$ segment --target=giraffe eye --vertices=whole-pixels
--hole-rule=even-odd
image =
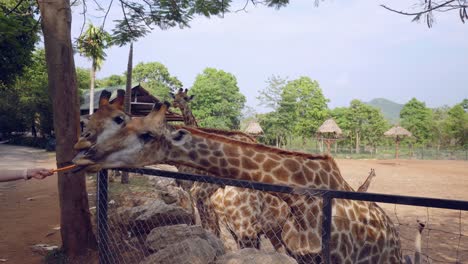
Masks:
[[[117,117],[113,117],[115,118],[113,119],[115,123],[120,124],[121,124],[125,121],[124,120],[121,116],[115,116]]]
[[[150,132],[149,132],[145,132],[147,133],[140,134],[139,137],[142,141],[146,143],[147,142],[155,138],[154,137]]]

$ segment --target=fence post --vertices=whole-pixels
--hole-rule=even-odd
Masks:
[[[97,188],[97,226],[98,240],[98,244],[99,264],[106,264],[110,263],[109,257],[108,232],[108,216],[107,212],[108,208],[108,170],[100,170],[97,174],[98,187]]]
[[[332,198],[328,195],[324,195],[323,197],[322,212],[323,210],[322,223],[322,262],[326,264],[331,264],[330,251],[331,228],[332,212]]]

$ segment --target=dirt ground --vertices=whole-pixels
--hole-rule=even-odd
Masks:
[[[60,246],[60,232],[53,229],[59,226],[59,212],[57,186],[57,175],[41,181],[21,181],[5,183],[0,183],[0,259],[6,259],[6,263],[42,263],[43,256],[31,251],[30,246],[39,243],[43,243]],[[468,200],[468,162],[464,161],[372,160],[338,160],[339,166],[345,179],[356,189],[365,179],[371,168],[375,169],[377,175],[369,188],[368,192],[453,199]],[[380,204],[387,212],[400,229],[403,246],[406,254],[412,254],[416,223],[416,219],[427,222],[427,227],[423,235],[423,242],[422,246],[423,254],[429,254],[429,260],[433,263],[454,263],[458,256],[459,263],[468,263],[468,212],[463,212],[452,210],[429,209],[420,207]],[[8,146],[0,144],[0,172],[5,169],[18,169],[37,166],[53,168],[55,164],[53,154],[29,148]]]
[[[0,259],[6,259],[6,263],[42,263],[43,256],[33,252],[30,248],[30,246],[41,243],[60,246],[60,230],[54,230],[59,226],[60,222],[57,185],[57,176],[55,175],[40,181],[34,180],[27,181],[21,180],[13,182],[0,183]],[[21,169],[35,167],[55,168],[55,157],[54,153],[48,153],[44,151],[30,148],[5,145],[0,143],[0,172],[6,169]]]

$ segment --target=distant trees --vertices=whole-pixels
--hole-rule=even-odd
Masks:
[[[97,80],[97,87],[109,87],[116,86],[125,85],[126,81],[126,80],[125,76],[121,75],[114,74],[107,77]]]
[[[202,73],[198,75],[190,91],[190,93],[196,96],[192,103],[192,110],[200,126],[207,127],[230,129],[239,129],[240,123],[241,112],[244,106],[246,100],[244,95],[240,92],[236,78],[233,74],[220,70],[212,68],[206,68]]]
[[[38,33],[40,28],[35,17],[37,13],[34,7],[30,5],[29,1],[21,1],[5,0],[0,2],[0,63],[0,86],[7,86],[13,84],[18,76],[22,74],[25,67],[32,63],[32,54],[35,49],[35,45],[39,38]]]
[[[468,148],[468,114],[463,107],[463,102],[454,106],[448,111],[447,116],[446,126],[448,134],[453,141],[453,144],[461,146]]]
[[[161,63],[157,62],[151,62],[147,63],[140,63],[136,65],[133,69],[132,77],[133,81],[142,83],[142,85],[154,95],[163,100],[169,99],[169,92],[170,92],[182,87],[182,83],[174,76],[172,76],[166,66]]]
[[[39,131],[43,135],[50,135],[53,129],[52,107],[50,98],[48,92],[47,70],[45,65],[45,54],[44,49],[37,49],[30,58],[31,61],[29,65],[23,68],[22,75],[17,77],[14,82],[8,87],[0,88],[0,132],[16,132],[31,131],[35,137]]]
[[[346,137],[345,144],[350,144],[354,143],[355,152],[359,154],[361,146],[371,146],[375,148],[377,145],[381,144],[384,139],[383,134],[389,127],[388,121],[383,116],[381,112],[376,108],[363,103],[359,100],[352,100],[349,107],[344,107],[336,108],[331,111],[331,115],[335,120],[340,128],[343,130]]]
[[[328,109],[327,104],[329,100],[325,98],[317,81],[313,81],[308,77],[301,77],[295,80],[289,81],[277,76],[272,76],[267,81],[267,87],[261,91],[258,98],[263,105],[268,106],[274,110],[267,114],[259,115],[259,121],[265,132],[265,137],[262,139],[265,143],[274,144],[278,146],[285,144],[291,136],[301,137],[304,140],[311,137],[326,118],[328,113]]]
[[[92,60],[90,75],[90,99],[89,114],[92,114],[94,110],[94,91],[95,85],[96,71],[100,69],[104,61],[106,56],[105,49],[111,45],[111,35],[105,31],[101,27],[97,27],[90,23],[85,33],[79,37],[77,42],[78,49],[80,53],[84,56]]]
[[[421,146],[426,145],[430,143],[433,137],[432,133],[433,121],[432,111],[426,107],[425,103],[417,100],[416,98],[412,98],[411,100],[404,105],[400,113],[401,125],[413,134],[412,140],[416,145]]]

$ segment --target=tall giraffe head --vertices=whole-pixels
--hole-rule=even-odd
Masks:
[[[110,137],[118,131],[130,118],[127,114],[123,112],[123,106],[125,90],[117,90],[117,97],[111,104],[110,101],[111,93],[105,90],[100,94],[99,105],[99,110],[90,116],[89,120],[80,138],[74,147],[77,149],[89,148],[94,143],[98,142]]]
[[[187,138],[190,138],[189,132],[183,129],[176,129],[167,125],[165,115],[170,103],[157,104],[152,112],[144,118],[137,118],[131,119],[116,105],[110,104],[104,100],[102,106],[93,114],[83,135],[75,145],[75,149],[80,151],[73,160],[75,164],[85,167],[89,171],[96,171],[102,168],[112,168],[124,166],[129,167],[140,167],[146,165],[157,163],[161,163],[165,161],[166,151],[170,145],[180,145],[184,144]]]
[[[178,108],[182,111],[187,108],[188,104],[195,96],[193,95],[188,96],[188,89],[185,89],[179,88],[178,92],[176,94],[170,93],[170,95],[173,99],[173,106]]]

